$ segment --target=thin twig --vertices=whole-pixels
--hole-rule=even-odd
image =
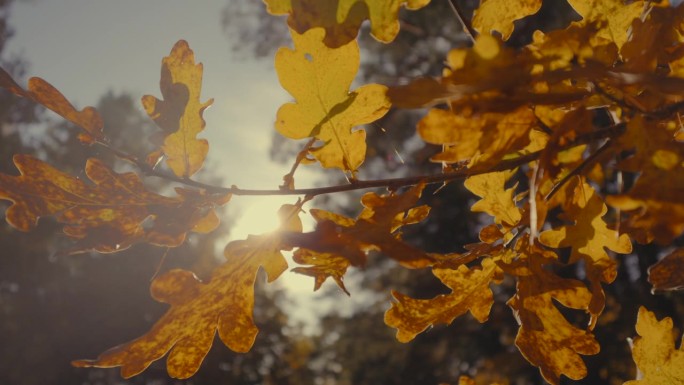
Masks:
[[[550,200],[557,191],[569,180],[573,177],[579,174],[596,160],[604,152],[612,145],[613,141],[609,139],[597,150],[593,153],[574,169],[559,181],[551,190],[544,199],[546,201]]]
[[[462,26],[462,30],[467,36],[473,44],[475,41],[475,37],[477,36],[477,32],[473,28],[469,21],[467,21],[460,6],[458,4],[456,0],[448,0],[452,10],[458,19]]]
[[[277,189],[241,189],[236,186],[226,187],[207,184],[187,178],[181,178],[171,173],[154,169],[145,162],[133,156],[111,147],[107,143],[98,143],[104,148],[131,162],[148,176],[156,177],[204,190],[209,193],[222,194],[231,194],[239,196],[270,196],[303,195],[314,197],[319,195],[367,189],[385,187],[391,189],[414,185],[422,182],[428,184],[442,183],[488,173],[513,169],[527,163],[538,159],[544,150],[542,150],[502,161],[490,168],[461,169],[453,172],[431,175],[421,175],[409,177],[371,180],[366,181],[358,180],[351,184],[337,185],[315,188],[308,188],[287,190]],[[577,137],[576,140],[559,148],[559,150],[563,150],[589,143],[595,140],[615,137],[623,133],[626,125],[622,122]]]

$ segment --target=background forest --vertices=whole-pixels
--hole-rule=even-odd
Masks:
[[[338,287],[327,282],[312,306],[330,310],[312,327],[294,321],[286,287],[258,280],[255,319],[261,331],[253,349],[247,354],[236,354],[217,342],[197,374],[189,380],[169,379],[162,360],[140,375],[123,381],[116,369],[75,369],[69,364],[75,358],[92,357],[111,346],[146,332],[166,307],[147,296],[150,280],[159,270],[183,267],[205,278],[217,262],[215,249],[233,223],[228,219],[220,231],[198,237],[169,252],[149,245],[139,245],[115,255],[84,254],[73,256],[56,256],[56,251],[67,247],[58,224],[42,221],[37,231],[22,234],[3,222],[0,237],[0,384],[149,384],[311,384],[319,385],[422,384],[457,383],[460,374],[471,375],[478,384],[544,384],[537,368],[528,364],[513,345],[518,326],[509,308],[502,304],[514,293],[513,281],[497,286],[489,322],[482,325],[469,316],[457,318],[449,327],[438,326],[407,344],[397,343],[394,330],[383,324],[383,315],[389,306],[389,287],[416,298],[429,298],[448,291],[431,273],[402,270],[386,260],[372,260],[362,275],[352,271],[345,284],[354,299],[337,312],[332,304],[351,301]],[[595,332],[603,351],[585,358],[590,376],[576,383],[563,377],[564,384],[620,384],[636,375],[627,338],[634,336],[634,323],[639,305],[674,319],[675,325],[684,325],[684,298],[679,292],[652,295],[645,271],[666,251],[653,244],[636,246],[632,254],[620,257],[618,279],[606,288],[606,309]],[[420,12],[400,13],[402,29],[393,45],[380,45],[366,33],[360,33],[361,49],[367,51],[360,72],[364,80],[382,83],[408,81],[420,75],[440,75],[449,49],[470,44],[449,1],[434,1]],[[68,172],[77,172],[94,149],[74,145],[68,123],[56,123],[41,109],[0,89],[0,172],[15,173],[10,156],[15,153],[32,153]],[[365,179],[413,174],[439,168],[427,161],[436,149],[415,139],[415,125],[420,115],[408,110],[392,110],[380,121],[367,127],[369,149],[361,176]],[[439,186],[429,186],[422,199],[434,209],[428,220],[405,231],[404,239],[429,252],[451,253],[461,245],[475,242],[482,223],[480,216],[469,211],[474,199],[461,184],[450,184],[438,195],[432,194]],[[220,17],[206,22],[221,23],[226,35],[225,45],[216,50],[235,50],[246,57],[269,58],[288,36],[283,20],[267,17],[261,1],[229,1]],[[116,144],[142,156],[152,149],[139,139],[153,133],[153,123],[139,111],[139,95],[112,91],[91,102],[102,113],[106,126],[119,128],[109,133]],[[532,31],[562,27],[579,18],[564,0],[546,1],[540,13],[519,21],[508,46],[524,46]],[[3,48],[12,37],[12,0],[0,0],[0,64],[18,80],[25,80],[30,64],[20,57],[8,57]],[[286,162],[300,150],[274,133],[270,155],[275,161]],[[323,203],[339,210],[349,207],[359,195],[327,195]],[[477,1],[458,2],[470,18]],[[203,177],[227,184],[208,166]],[[296,277],[311,284],[309,276]],[[680,237],[672,246],[684,245]],[[222,64],[205,62],[205,67]]]

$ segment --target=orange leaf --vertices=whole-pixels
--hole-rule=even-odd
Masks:
[[[167,368],[169,375],[174,378],[189,378],[196,372],[211,346],[216,332],[227,347],[236,352],[246,352],[250,350],[259,331],[253,321],[254,291],[253,287],[259,267],[263,267],[267,274],[269,282],[275,281],[287,268],[287,263],[281,252],[284,248],[279,232],[251,237],[246,240],[232,242],[227,245],[224,253],[228,261],[215,269],[208,283],[203,283],[189,271],[174,269],[155,279],[151,286],[151,294],[158,301],[167,303],[172,306],[157,322],[148,333],[130,342],[113,348],[103,353],[95,360],[80,360],[72,363],[78,367],[121,367],[121,376],[128,378],[142,372],[154,361],[169,353]],[[290,231],[301,231],[301,222],[296,214],[298,206],[284,205],[279,212],[287,221],[280,228]]]
[[[599,344],[590,332],[578,328],[569,323],[557,308],[555,302],[572,309],[588,309],[592,300],[592,295],[581,281],[561,278],[540,267],[532,267],[533,274],[519,276],[516,295],[507,303],[512,308],[520,326],[516,339],[516,345],[527,360],[539,368],[543,377],[553,385],[559,385],[561,374],[576,380],[586,377],[587,372],[586,366],[580,356],[598,354]]]
[[[404,342],[411,341],[419,333],[436,324],[450,324],[453,320],[469,311],[481,323],[487,321],[493,301],[493,295],[489,285],[496,275],[502,273],[491,259],[487,258],[481,262],[481,267],[470,269],[463,264],[456,269],[433,268],[432,273],[453,291],[449,294],[443,294],[428,300],[414,299],[393,290],[392,294],[396,301],[386,313],[384,318],[387,325],[397,329],[397,340]]]
[[[12,176],[0,173],[0,198],[14,203],[6,210],[7,221],[16,228],[23,231],[32,231],[40,217],[53,216],[64,225],[64,233],[79,241],[71,253],[92,250],[103,252],[114,252],[122,250],[137,242],[144,241],[165,246],[178,246],[183,242],[186,233],[202,222],[214,206],[225,203],[227,197],[218,198],[188,189],[182,197],[170,198],[149,192],[135,173],[117,174],[97,159],[92,158],[87,161],[85,169],[86,176],[95,184],[90,184],[62,172],[39,160],[27,155],[14,155],[14,162],[22,175]],[[211,225],[204,223],[203,230],[211,230]]]
[[[27,98],[51,110],[64,118],[80,127],[83,131],[79,136],[79,140],[84,143],[89,144],[99,141],[105,141],[105,137],[103,131],[104,123],[98,111],[93,107],[88,106],[79,111],[55,88],[43,79],[35,77],[29,79],[28,87],[28,91],[20,87],[11,77],[6,71],[0,68],[0,86],[19,96]]]
[[[163,131],[154,141],[161,145],[161,152],[167,157],[166,161],[171,170],[179,177],[189,177],[198,171],[202,166],[208,151],[208,142],[204,139],[196,139],[197,135],[205,128],[205,122],[202,115],[205,109],[213,103],[213,98],[201,104],[200,95],[203,67],[201,63],[195,64],[194,54],[185,40],[179,40],[172,49],[170,55],[162,60],[160,87],[164,100],[160,100],[150,95],[143,96],[142,103],[147,113]]]
[[[617,265],[614,259],[607,255],[606,248],[616,252],[625,254],[631,252],[632,248],[629,237],[625,234],[619,234],[615,231],[608,228],[602,217],[607,213],[607,208],[601,199],[590,185],[585,182],[581,182],[576,185],[571,203],[566,208],[567,217],[576,224],[563,226],[556,229],[546,231],[540,234],[540,242],[551,247],[572,247],[570,263],[574,263],[582,259],[586,264],[587,278],[591,283],[593,295],[589,309],[592,315],[590,328],[594,327],[598,317],[603,310],[605,302],[605,296],[600,282],[611,283],[617,276]]]
[[[424,267],[434,263],[435,258],[401,240],[398,230],[402,226],[419,222],[429,214],[429,207],[425,206],[414,207],[420,197],[425,184],[419,184],[401,194],[394,192],[384,196],[373,193],[366,193],[361,200],[364,208],[357,218],[353,219],[322,210],[312,209],[311,213],[318,223],[315,231],[302,234],[293,234],[288,237],[291,246],[305,248],[319,253],[327,253],[342,256],[355,266],[365,265],[367,251],[377,250],[407,267]]]
[[[282,86],[294,97],[296,102],[284,104],[277,112],[276,129],[284,136],[293,139],[315,137],[323,144],[309,151],[326,168],[336,167],[346,171],[355,171],[364,161],[366,152],[365,131],[361,130],[352,131],[353,127],[375,121],[384,115],[389,109],[390,105],[385,95],[386,87],[378,84],[367,84],[351,92],[350,87],[359,67],[359,45],[354,41],[335,49],[327,48],[321,41],[324,31],[320,29],[312,29],[302,35],[292,32],[295,49],[280,48],[276,54],[275,65]]]
[[[346,44],[355,39],[362,22],[369,18],[371,25],[371,34],[381,42],[388,43],[394,40],[400,29],[398,14],[401,5],[405,5],[407,9],[415,10],[426,6],[431,0],[390,0],[386,1],[364,0],[263,0],[267,5],[268,12],[274,15],[289,15],[288,21],[289,27],[301,34],[315,27],[323,27],[325,31],[324,43],[331,48],[337,48]]]
[[[674,342],[673,321],[668,316],[659,322],[654,314],[642,306],[639,310],[636,326],[636,330],[640,337],[634,339],[632,354],[635,362],[641,374],[641,378],[625,382],[624,385],[645,385],[678,384],[684,383],[684,344],[680,343],[679,349],[675,348]]]

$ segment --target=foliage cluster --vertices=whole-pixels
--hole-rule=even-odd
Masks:
[[[441,78],[424,77],[400,86],[369,84],[350,90],[361,61],[356,37],[362,22],[369,20],[372,37],[389,45],[400,31],[399,8],[420,11],[430,0],[264,0],[269,13],[286,16],[294,47],[281,47],[275,55],[275,66],[281,85],[295,98],[277,111],[274,128],[287,139],[307,139],[278,190],[255,190],[216,186],[192,178],[203,165],[210,143],[197,137],[204,128],[203,112],[212,102],[201,98],[202,67],[186,41],[179,41],[162,61],[161,97],[143,96],[142,107],[160,130],[150,138],[156,149],[142,158],[110,143],[99,112],[92,106],[79,110],[45,80],[32,78],[25,89],[0,70],[0,87],[52,110],[79,128],[78,138],[84,146],[98,146],[130,164],[136,171],[118,172],[95,156],[84,164],[87,181],[61,171],[32,155],[18,154],[13,158],[20,175],[0,174],[0,199],[12,202],[5,214],[9,224],[22,231],[34,230],[40,217],[53,217],[74,242],[65,253],[97,252],[114,254],[140,242],[169,248],[181,246],[189,233],[211,233],[220,225],[216,210],[237,195],[293,195],[299,198],[279,210],[282,224],[278,231],[228,243],[224,261],[205,283],[188,270],[172,269],[155,278],[150,289],[153,298],[171,306],[146,335],[102,353],[97,359],[73,361],[75,366],[120,367],[123,377],[135,376],[166,354],[169,376],[187,379],[197,372],[216,335],[234,352],[250,351],[258,331],[253,319],[255,277],[261,268],[273,282],[289,267],[283,252],[292,252],[296,272],[313,277],[315,290],[331,277],[345,293],[344,276],[350,267],[365,267],[370,253],[377,253],[407,269],[429,269],[451,292],[423,300],[396,291],[384,323],[397,330],[397,340],[406,343],[435,324],[447,324],[468,312],[479,322],[487,322],[494,300],[492,286],[515,281],[515,293],[507,302],[520,325],[514,345],[550,384],[559,384],[562,376],[578,380],[588,375],[582,356],[598,354],[600,347],[594,333],[607,302],[604,287],[616,279],[618,263],[614,255],[632,253],[633,242],[673,246],[684,230],[684,127],[680,115],[684,105],[684,6],[673,7],[665,1],[569,0],[582,19],[554,32],[535,31],[526,47],[514,48],[505,45],[518,20],[538,12],[542,0],[482,0],[471,22],[465,21],[455,2],[451,2],[472,39],[472,46],[450,51]],[[366,158],[366,132],[358,126],[379,120],[391,109],[428,108],[415,129],[422,141],[441,147],[430,159],[441,166],[440,173],[391,179],[359,180],[358,171]],[[402,240],[402,228],[425,221],[432,209],[420,201],[427,184],[449,184],[461,181],[478,199],[471,209],[487,218],[479,234],[480,242],[464,246],[465,252],[431,253]],[[671,320],[658,321],[644,308],[638,314],[633,355],[642,376],[629,384],[684,383],[682,348],[674,348]],[[308,209],[317,226],[305,233],[300,219],[305,204],[317,195],[384,187],[385,193],[367,192],[361,199],[363,209],[355,218],[316,208]],[[683,288],[683,249],[674,247],[650,270],[649,280],[657,292]],[[299,165],[314,164],[343,172],[349,183],[319,188],[296,188],[294,178]],[[151,176],[177,184],[174,196],[163,195],[142,183]]]

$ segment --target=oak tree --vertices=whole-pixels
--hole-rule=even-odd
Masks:
[[[601,347],[595,335],[607,303],[606,289],[618,276],[617,255],[631,253],[635,243],[671,246],[672,250],[650,270],[649,280],[657,292],[682,288],[682,249],[676,246],[684,228],[684,130],[680,114],[684,106],[684,6],[672,6],[666,1],[568,0],[581,19],[563,29],[533,32],[530,43],[520,47],[507,44],[518,20],[540,11],[542,0],[482,1],[469,20],[454,1],[450,2],[473,44],[449,51],[442,77],[420,77],[401,85],[368,84],[352,88],[361,61],[356,37],[362,24],[368,20],[373,38],[390,45],[400,30],[399,14],[402,7],[418,13],[430,0],[264,0],[268,13],[285,15],[294,46],[279,48],[274,63],[281,84],[294,98],[274,113],[275,129],[286,138],[305,140],[281,186],[267,191],[206,183],[197,178],[210,146],[198,136],[205,127],[202,113],[213,101],[201,95],[202,68],[186,40],[177,42],[161,63],[160,97],[143,96],[142,105],[159,130],[150,138],[155,150],[141,157],[111,143],[99,112],[93,107],[78,108],[45,80],[33,77],[22,87],[4,70],[0,71],[0,87],[52,110],[76,126],[82,146],[98,146],[136,169],[120,173],[95,156],[84,163],[85,179],[66,173],[30,154],[18,154],[12,159],[20,175],[0,173],[0,199],[11,202],[5,214],[8,223],[20,231],[32,231],[42,217],[53,217],[74,244],[63,253],[117,253],[139,243],[171,248],[182,246],[189,233],[211,233],[219,227],[218,208],[245,195],[293,195],[293,202],[280,208],[281,227],[276,231],[229,243],[224,250],[225,261],[203,282],[189,270],[171,269],[153,279],[151,297],[170,306],[147,334],[106,351],[94,359],[73,361],[77,367],[120,367],[123,378],[137,375],[164,356],[170,377],[189,378],[197,372],[216,335],[231,351],[250,351],[258,332],[253,316],[255,276],[263,268],[271,283],[290,267],[284,253],[293,253],[294,271],[314,278],[314,291],[329,277],[345,292],[344,278],[349,268],[363,268],[377,254],[408,270],[430,271],[448,290],[432,298],[416,298],[396,290],[383,320],[406,343],[435,325],[448,323],[469,312],[480,324],[489,321],[497,286],[515,281],[515,293],[506,301],[519,325],[514,345],[550,384],[559,384],[562,376],[577,380],[588,376],[584,357],[599,354]],[[367,154],[366,133],[360,126],[380,120],[391,109],[425,109],[414,130],[421,140],[438,148],[430,157],[440,171],[397,178],[363,180],[358,176]],[[458,184],[470,191],[476,200],[470,209],[486,218],[479,232],[479,241],[448,252],[432,252],[406,241],[401,235],[430,216],[431,207],[420,200],[427,186]],[[642,377],[632,383],[684,382],[680,349],[672,344],[672,321],[658,321],[644,308],[638,314],[633,354]],[[368,192],[361,197],[362,211],[354,216],[307,206],[314,196],[384,187],[384,192]],[[315,165],[346,176],[347,183],[314,188],[297,188],[296,169]],[[144,185],[143,178],[161,178],[178,186],[170,196]],[[312,215],[316,228],[304,232],[301,216]],[[458,383],[469,384],[474,380],[463,377]]]

